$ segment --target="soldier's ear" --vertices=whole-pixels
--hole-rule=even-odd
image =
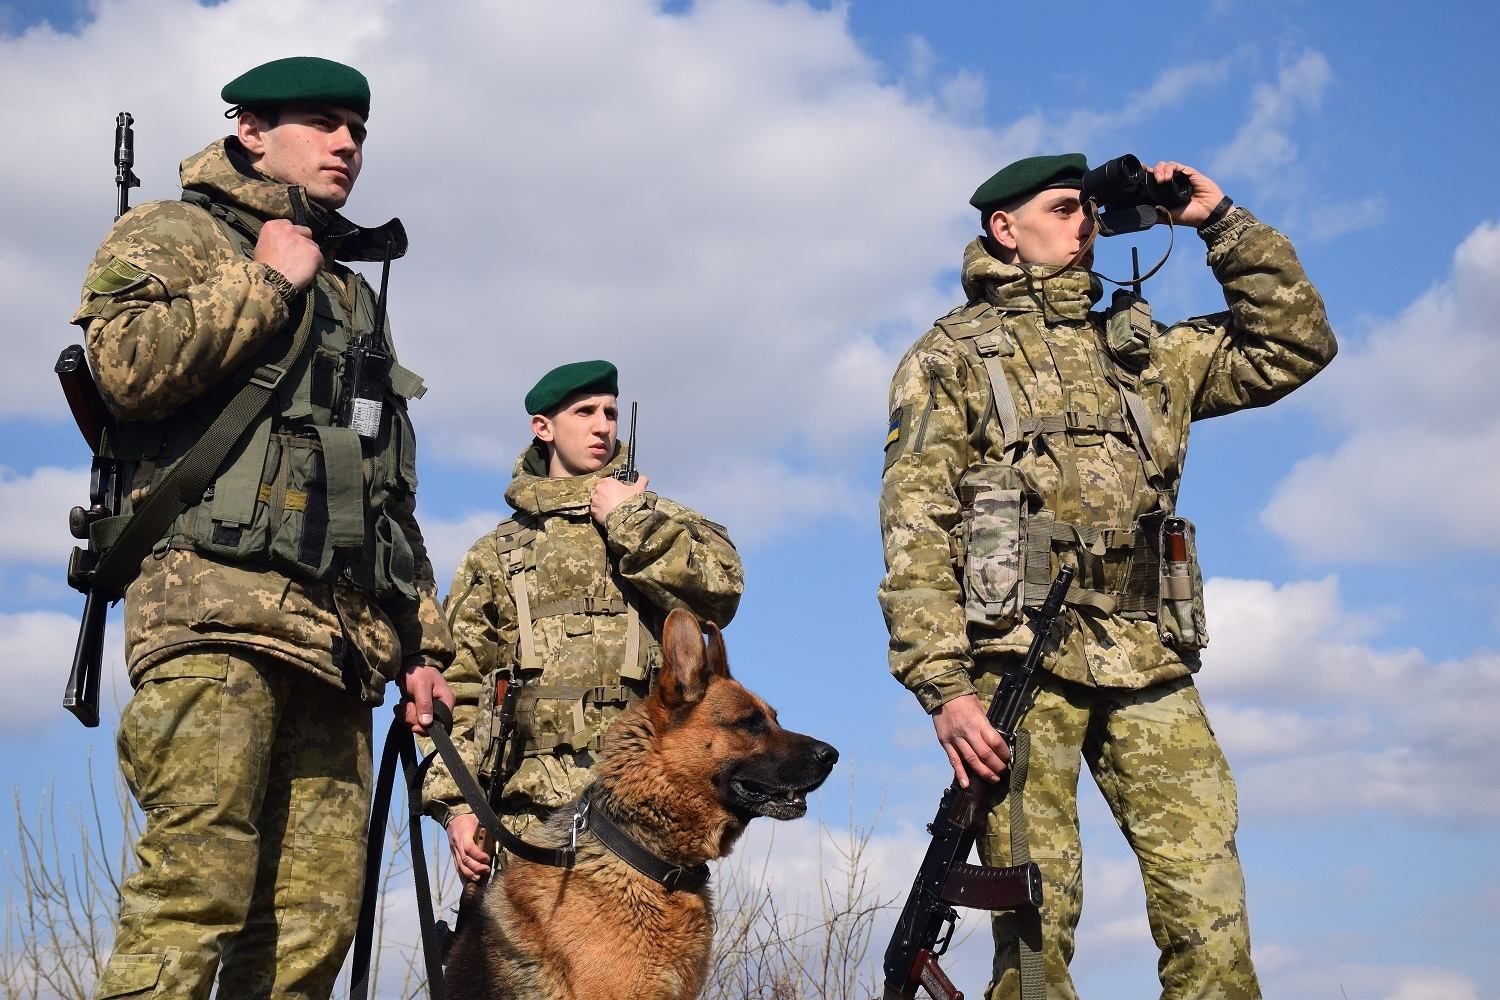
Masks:
[[[241,111],[236,120],[236,130],[239,141],[253,160],[260,158],[265,153],[265,143],[264,134],[268,128],[267,124],[252,111]]]
[[[1016,250],[1017,244],[1014,228],[1014,214],[1003,210],[993,212],[990,216],[988,226],[990,236],[995,242],[1009,250]]]
[[[551,443],[554,438],[554,434],[552,422],[545,415],[537,414],[531,417],[531,428],[534,437],[546,443]]]

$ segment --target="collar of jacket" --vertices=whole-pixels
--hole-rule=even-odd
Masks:
[[[609,463],[597,472],[577,476],[554,478],[546,476],[546,447],[539,441],[535,441],[517,458],[512,481],[505,492],[505,499],[517,512],[538,515],[561,513],[587,513],[595,484],[600,478],[611,475],[624,466],[626,451],[617,441],[615,452]]]
[[[204,150],[182,161],[179,173],[183,190],[199,192],[216,201],[238,207],[261,220],[293,218],[293,192],[301,189],[270,180],[254,169],[237,137],[229,136],[211,144]],[[307,215],[306,220],[320,246],[334,259],[342,261],[380,261],[401,258],[408,249],[407,235],[400,220],[394,218],[379,226],[363,229],[335,211],[303,197]]]
[[[975,238],[965,250],[962,277],[965,293],[971,301],[983,300],[1006,312],[1040,312],[1046,321],[1082,321],[1102,296],[1103,288],[1097,276],[1084,268],[1072,268],[1044,281],[1037,278],[1057,270],[1051,266],[1006,264],[990,254],[982,238]]]

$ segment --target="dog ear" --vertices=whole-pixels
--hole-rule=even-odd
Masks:
[[[662,646],[663,663],[656,682],[656,693],[664,705],[673,708],[693,703],[702,698],[709,680],[709,667],[706,655],[702,630],[697,619],[690,611],[678,607],[669,614],[663,627]]]
[[[707,664],[710,675],[727,679],[731,677],[727,657],[727,653],[720,630],[713,621],[704,622],[704,629],[707,635]]]

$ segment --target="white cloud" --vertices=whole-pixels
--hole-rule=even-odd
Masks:
[[[67,512],[74,505],[88,506],[88,468],[39,467],[24,476],[0,465],[0,509],[6,512],[0,520],[0,566],[15,563],[50,563],[59,568],[65,565],[69,549],[77,543],[68,531]]]
[[[1007,140],[1023,144],[1031,151],[1084,148],[1094,144],[1101,137],[1127,131],[1163,112],[1188,103],[1222,84],[1240,57],[1232,55],[1216,60],[1191,63],[1164,69],[1143,89],[1128,93],[1121,105],[1104,110],[1079,110],[1066,115],[1056,122],[1040,113],[1032,113],[1009,126],[1003,134]],[[1150,151],[1142,150],[1141,156],[1150,156]]]
[[[76,725],[61,707],[61,696],[69,671],[79,627],[79,617],[52,612],[29,611],[16,613],[0,613],[0,663],[4,663],[10,683],[7,698],[7,725],[3,737],[4,741],[23,741],[56,724]],[[102,725],[111,725],[107,718],[116,715],[120,694],[116,683],[124,679],[123,652],[118,620],[108,622],[101,675],[101,707]]]
[[[1336,579],[1274,586],[1260,581],[1210,580],[1207,597],[1212,638],[1198,682],[1209,705],[1210,718],[1233,765],[1245,810],[1260,815],[1336,815],[1364,809],[1446,823],[1500,817],[1500,794],[1490,778],[1493,760],[1500,754],[1500,737],[1488,721],[1500,712],[1500,655],[1485,649],[1460,659],[1434,662],[1414,649],[1382,649],[1367,641],[1376,627],[1372,619],[1349,615],[1340,602]]]
[[[1317,407],[1347,435],[1337,448],[1301,461],[1275,490],[1260,518],[1308,560],[1334,559],[1370,563],[1392,562],[1462,550],[1494,550],[1500,543],[1490,525],[1494,509],[1500,508],[1500,470],[1484,458],[1500,449],[1500,415],[1490,403],[1494,373],[1500,370],[1500,342],[1490,333],[1500,301],[1500,222],[1480,224],[1456,249],[1451,276],[1422,294],[1397,316],[1374,327],[1357,351],[1347,351],[1318,379]]]
[[[225,78],[251,61],[302,51],[296,38],[328,38],[322,53],[368,69],[374,94],[366,167],[348,214],[359,220],[402,214],[412,235],[412,254],[392,271],[391,315],[404,361],[427,378],[433,392],[415,406],[425,453],[505,470],[524,434],[518,400],[541,372],[565,360],[604,355],[621,364],[623,396],[648,401],[652,466],[680,494],[712,491],[700,469],[784,466],[764,487],[741,476],[738,489],[762,489],[747,507],[774,508],[788,482],[804,496],[793,505],[800,512],[835,508],[826,498],[873,441],[894,356],[950,304],[938,282],[955,267],[971,221],[966,199],[974,184],[1018,149],[965,121],[984,100],[979,78],[946,74],[914,43],[911,79],[895,82],[854,41],[843,6],[715,0],[670,15],[646,0],[430,5],[355,2],[262,4],[233,0],[207,8],[182,0],[117,0],[75,37],[38,32],[0,40],[0,87],[17,94],[48,78],[48,115],[21,101],[0,108],[0,126],[23,141],[3,195],[8,222],[0,248],[0,293],[22,305],[10,323],[29,332],[0,380],[1,413],[66,417],[56,390],[35,375],[74,334],[64,327],[85,262],[108,223],[108,139],[116,110],[135,113],[140,197],[174,196],[175,164],[225,129],[216,95]],[[139,51],[158,53],[159,72],[134,72]],[[433,67],[464,65],[464,86]]]
[[[1317,110],[1333,76],[1329,61],[1318,51],[1309,51],[1280,68],[1275,84],[1260,84],[1253,90],[1251,116],[1227,145],[1214,154],[1209,172],[1214,176],[1241,177],[1262,183],[1282,171],[1297,159],[1299,150],[1289,128],[1301,114]]]
[[[1335,202],[1320,201],[1305,207],[1294,217],[1298,220],[1299,230],[1315,241],[1328,241],[1344,235],[1377,226],[1386,219],[1388,210],[1387,200],[1382,196],[1368,196],[1354,200]]]
[[[436,581],[439,593],[445,595],[451,582],[451,574],[456,570],[462,557],[476,541],[491,531],[510,514],[508,510],[504,513],[494,509],[468,513],[456,520],[446,520],[422,516],[420,522],[429,557],[437,577]]]

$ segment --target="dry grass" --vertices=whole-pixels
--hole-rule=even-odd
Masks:
[[[868,999],[881,993],[878,965],[868,960],[875,920],[887,904],[873,897],[865,854],[872,831],[851,825],[844,839],[835,841],[820,824],[816,888],[788,893],[774,892],[775,837],[763,854],[736,854],[719,865],[715,875],[719,919],[710,978],[703,995],[710,1000]],[[3,947],[0,951],[0,995],[40,999],[89,997],[108,956],[121,883],[133,866],[131,847],[140,829],[140,817],[118,777],[101,800],[91,762],[87,802],[60,804],[54,790],[30,807],[15,793],[19,854],[7,860],[12,883],[7,892]],[[376,920],[376,947],[371,962],[371,996],[378,998],[426,997],[425,968],[417,925],[406,819],[399,793],[388,828]],[[440,827],[424,823],[424,841],[436,913],[448,916],[460,890]],[[334,995],[348,996],[349,971],[346,967]]]

